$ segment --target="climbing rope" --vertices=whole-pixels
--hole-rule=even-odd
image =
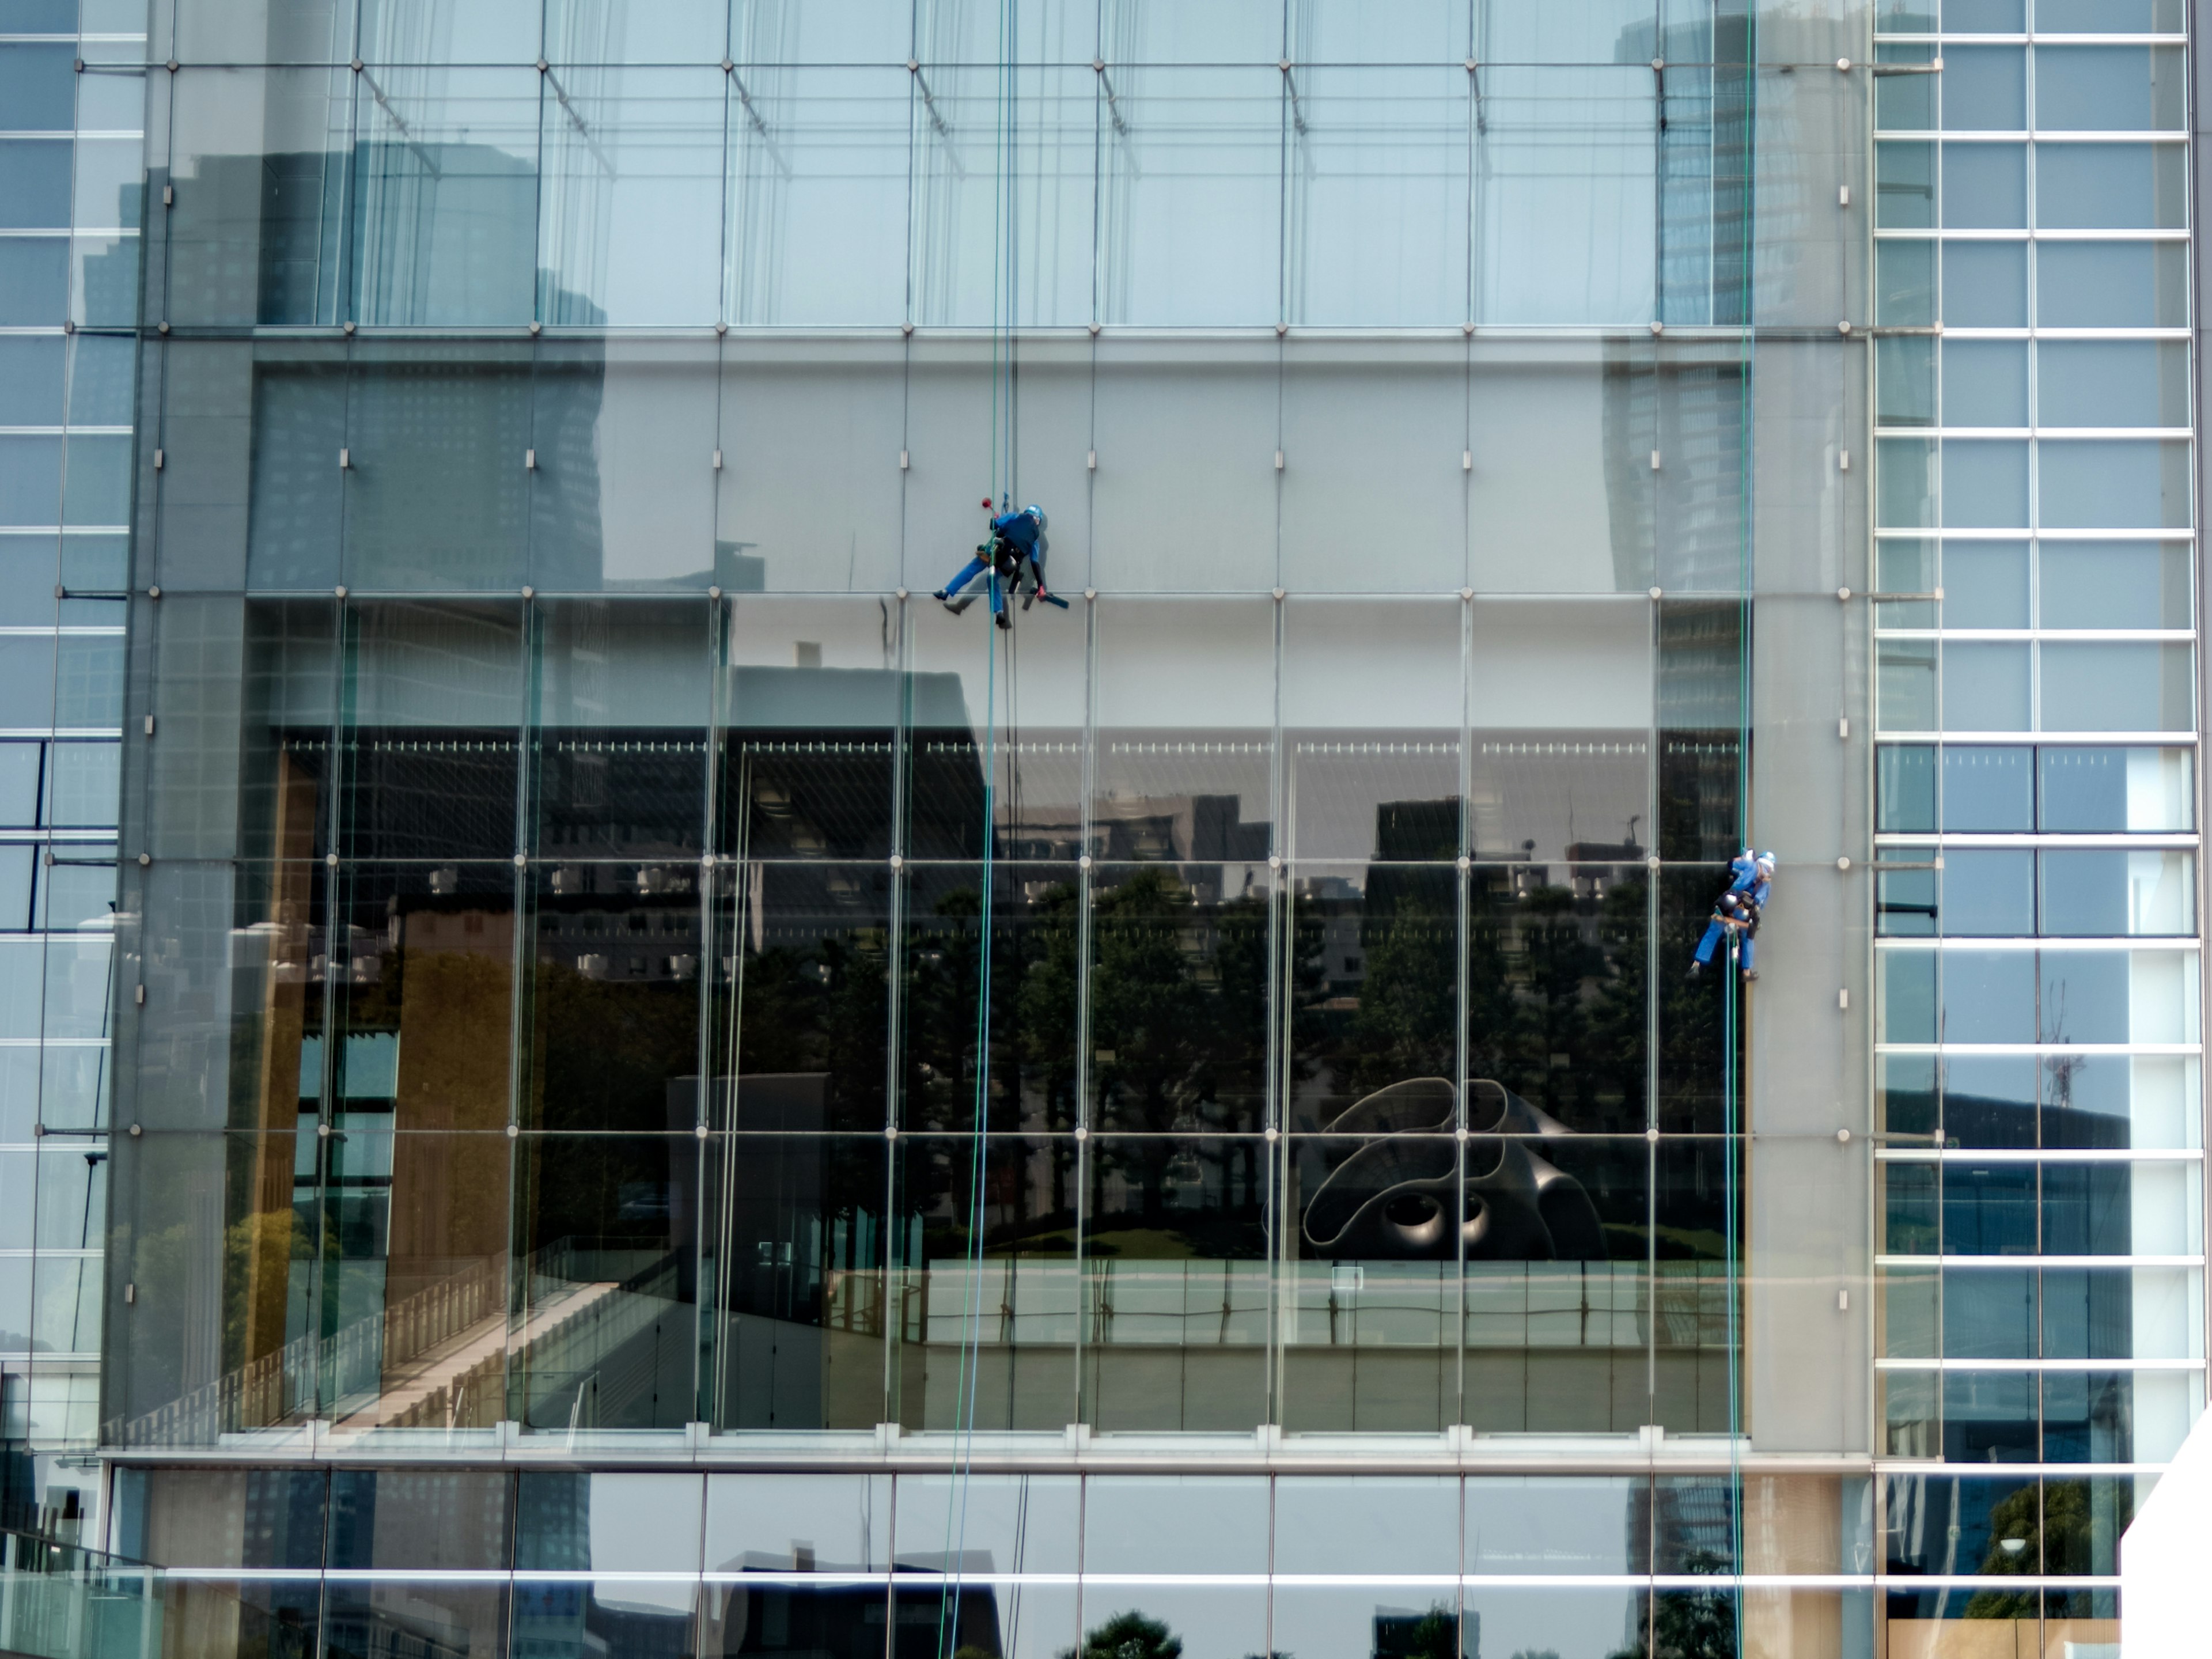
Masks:
[[[940,1598],[937,1659],[951,1659],[959,1644],[959,1607],[964,1585],[965,1547],[980,1382],[992,1026],[999,657],[1002,634],[1007,661],[1009,732],[1015,732],[1012,628],[985,627],[985,692],[980,759],[982,776],[975,1081],[969,1176],[966,1253],[956,1409],[956,1474],[949,1486],[945,1532],[951,1583]],[[1000,0],[994,168],[994,275],[987,511],[1010,512],[1013,490],[1012,338],[1017,300],[1018,240],[1012,232],[1016,0]],[[1009,748],[1009,783],[1018,777],[1018,759]],[[1010,591],[1002,596],[1010,623],[1014,611]],[[996,571],[984,576],[996,592]]]

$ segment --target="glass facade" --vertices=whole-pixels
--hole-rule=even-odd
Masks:
[[[146,92],[146,15],[137,0],[0,6],[0,1524],[69,1542],[95,1541],[102,1481],[97,1449],[102,1244],[106,1232],[112,960],[123,690]]]
[[[1923,1575],[2002,1571],[2037,1539],[2048,1578],[2039,1595],[1965,1585],[1888,1586],[1887,1626],[1935,1651],[1962,1639],[1951,1620],[2012,1620],[2021,1643],[2112,1639],[2118,1537],[2200,1411],[2204,1392],[2197,549],[2186,69],[2180,7],[1952,3],[1893,6],[1877,16],[1877,271],[1875,612],[1878,1231],[1881,1431],[1891,1553]]]
[[[0,151],[0,400],[1,550],[25,549],[0,647],[0,774],[21,785],[21,967],[0,999],[6,1109],[0,1267],[27,1310],[6,1382],[51,1450],[83,1449],[100,1546],[158,1569],[166,1654],[792,1654],[853,1659],[1510,1659],[2052,1653],[2118,1641],[2117,1540],[2205,1396],[2198,627],[2187,40],[2176,0],[1638,0],[1565,9],[1528,0],[154,0],[149,17],[1,1]],[[989,499],[1044,507],[1054,605],[944,607]],[[1755,979],[1691,959],[1744,845],[1779,858]]]

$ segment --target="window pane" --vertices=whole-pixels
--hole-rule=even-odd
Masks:
[[[1877,830],[1887,832],[1934,830],[1936,827],[1936,749],[1925,744],[1887,744],[1877,749]]]
[[[2184,544],[2045,542],[2038,550],[2039,619],[2044,629],[2187,629],[2192,610],[2191,549]]]
[[[2069,643],[2045,643],[2041,648],[2040,729],[2050,731],[2183,731],[2193,726],[2191,650],[2186,644]]]
[[[1942,876],[1941,930],[1948,936],[2026,936],[2034,933],[2034,854],[2028,851],[1954,848],[1946,854]]]
[[[2029,625],[2027,548],[2021,543],[1953,542],[1947,544],[1943,557],[1943,623],[1946,628],[1968,629],[2024,629]]]
[[[1942,224],[1948,228],[2021,228],[2027,225],[2025,150],[2021,145],[1948,143],[1942,147]]]
[[[2138,327],[2184,325],[2187,322],[2186,249],[2177,243],[2104,243],[2042,242],[2037,248],[2037,322],[2045,327]]]
[[[2194,860],[2186,852],[2045,848],[2040,854],[2041,932],[2054,935],[2179,935],[2193,931],[2195,900]]]
[[[2178,427],[2188,424],[2188,348],[2178,343],[2093,341],[2045,341],[2038,349],[2038,424],[2047,427]]]
[[[2033,830],[2033,750],[2025,746],[1947,745],[1943,750],[1942,828],[1951,832],[1986,833]]]
[[[365,71],[381,76],[383,96],[359,98],[354,171],[352,316],[363,323],[415,326],[517,325],[532,320],[536,263],[540,78],[530,69],[393,69]],[[506,61],[531,61],[526,48],[519,58],[503,52]]]
[[[2025,644],[1970,643],[1954,642],[1946,645],[1943,654],[1943,723],[1947,729],[1966,732],[2027,731],[2029,727],[2029,647]]]
[[[2016,327],[2027,325],[2027,248],[2025,243],[1953,241],[1942,245],[1943,323],[1953,327]]]
[[[906,313],[911,78],[901,68],[774,69],[739,70],[732,76],[726,245],[730,260],[728,319],[746,325],[854,326],[896,324]],[[902,21],[897,56],[904,55],[908,28]],[[832,61],[843,55],[842,46],[823,54]]]
[[[2053,131],[2179,130],[2183,124],[2185,92],[2180,50],[2171,46],[2044,46],[2036,51],[2037,127]],[[2108,22],[2103,26],[2113,33],[2123,32],[2124,25]]]
[[[1954,440],[1945,444],[1943,456],[1943,524],[1954,528],[2023,528],[2028,522],[2028,446],[2021,442]]]
[[[1956,46],[1945,52],[1942,78],[1942,122],[1947,131],[2022,131],[2026,129],[2025,49],[2019,46]]]
[[[2037,146],[2037,222],[2041,228],[2179,228],[2186,224],[2185,183],[2186,152],[2180,146],[2128,143],[2067,144],[2045,142]]]

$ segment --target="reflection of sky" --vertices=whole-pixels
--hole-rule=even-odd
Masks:
[[[709,1484],[706,1530],[706,1565],[713,1571],[779,1565],[790,1571],[797,1551],[810,1549],[815,1570],[884,1566],[889,1544],[889,1480],[879,1476],[787,1475],[719,1476]]]
[[[1470,1479],[1466,1493],[1467,1571],[1502,1574],[1557,1573],[1565,1574],[1621,1573],[1632,1570],[1628,1559],[1627,1520],[1632,1501],[1642,1495],[1642,1483],[1633,1480],[1500,1477]]]
[[[1481,1655],[1500,1659],[1524,1651],[1556,1653],[1559,1659],[1609,1659],[1612,1655],[1643,1648],[1632,1626],[1638,1611],[1636,1593],[1627,1590],[1480,1590],[1470,1588],[1465,1598],[1468,1627],[1462,1645],[1471,1652],[1478,1619]]]
[[[611,1571],[684,1571],[698,1561],[701,1477],[596,1473],[589,1477],[588,1510],[590,1561],[594,1568]],[[696,1583],[623,1582],[594,1587],[594,1599],[603,1607],[658,1614],[686,1613],[692,1607]]]

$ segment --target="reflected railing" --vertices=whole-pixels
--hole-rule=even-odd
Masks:
[[[508,1260],[504,1255],[483,1258],[383,1310],[322,1336],[307,1333],[135,1419],[111,1424],[107,1441],[115,1445],[206,1444],[226,1436],[328,1413],[343,1428],[478,1426],[507,1415],[501,1395],[510,1353],[537,1377],[580,1374],[664,1311],[675,1295],[677,1263],[666,1252],[593,1248],[599,1242],[564,1237],[523,1258],[518,1277],[524,1304],[510,1319]]]
[[[43,1536],[9,1530],[0,1533],[0,1653],[34,1659],[146,1659],[162,1651],[161,1610],[161,1574],[155,1567]]]

